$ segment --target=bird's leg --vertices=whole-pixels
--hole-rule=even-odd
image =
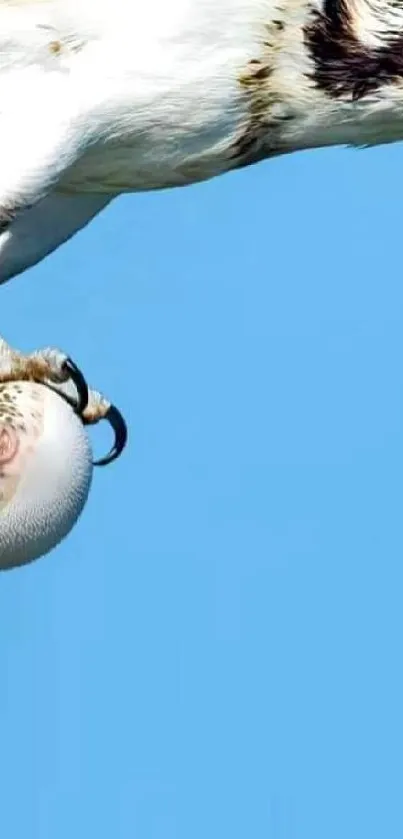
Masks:
[[[80,371],[67,354],[57,349],[48,348],[29,354],[24,354],[10,347],[4,339],[0,338],[0,384],[11,381],[34,381],[45,384],[64,384],[72,393],[70,401],[77,403],[77,411],[81,414],[88,405],[88,388],[84,378]]]
[[[39,381],[46,380],[57,383],[65,382],[69,376],[65,366],[68,356],[60,350],[46,348],[29,354],[25,354],[10,347],[4,339],[0,339],[0,383],[10,381]]]

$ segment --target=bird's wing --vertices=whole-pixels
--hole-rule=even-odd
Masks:
[[[115,196],[111,194],[65,194],[58,192],[53,192],[30,208],[24,210],[10,225],[5,232],[0,233],[0,283],[5,282],[41,260],[71,237],[82,228],[109,203]]]

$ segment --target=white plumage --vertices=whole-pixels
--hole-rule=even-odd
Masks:
[[[364,144],[391,141],[402,136],[403,8],[389,0],[153,0],[0,0],[0,283],[43,258],[83,226],[119,193],[190,184],[269,157],[297,149],[340,143]]]

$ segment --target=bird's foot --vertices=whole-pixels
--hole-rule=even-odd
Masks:
[[[127,439],[127,429],[125,421],[116,407],[97,391],[89,388],[81,371],[68,355],[58,349],[46,348],[27,355],[11,348],[4,340],[0,338],[0,384],[12,381],[34,381],[50,387],[69,403],[85,425],[92,425],[105,418],[110,423],[115,434],[115,442],[108,455],[96,461],[94,465],[106,465],[118,457],[125,446]]]
[[[115,436],[115,442],[108,455],[95,461],[95,465],[106,465],[120,455],[126,445],[127,439],[127,426],[122,416],[116,407],[112,404],[101,394],[97,391],[90,389],[88,403],[81,415],[84,425],[88,425],[95,424],[101,420],[106,419],[113,429]]]
[[[56,349],[46,348],[28,355],[22,353],[9,347],[4,340],[0,340],[0,383],[10,381],[34,381],[49,385],[63,385],[60,391],[73,405],[76,411],[81,415],[88,403],[88,387],[82,373],[72,360],[65,353]]]

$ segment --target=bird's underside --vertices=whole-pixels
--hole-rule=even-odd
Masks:
[[[186,185],[293,150],[337,144],[367,145],[399,139],[403,133],[403,4],[388,0],[172,0],[152,0],[147,5],[133,0],[0,0],[0,283],[38,262],[77,232],[119,193]]]

